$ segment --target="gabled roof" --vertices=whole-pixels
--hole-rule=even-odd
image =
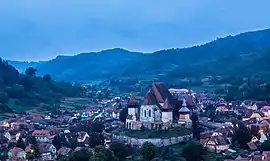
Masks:
[[[215,142],[217,146],[218,145],[228,145],[230,144],[229,140],[224,136],[222,135],[214,135],[216,136],[212,136],[210,140]]]
[[[167,97],[169,100],[170,101],[171,101],[173,97],[172,97],[171,93],[170,93],[168,88],[166,87],[164,83],[160,82],[156,82],[152,84],[152,88],[151,88],[155,97],[157,102],[160,103],[164,103]]]
[[[83,132],[79,132],[78,135],[78,139],[81,139],[82,140],[85,136],[89,136],[87,132],[81,131]]]
[[[165,102],[161,109],[164,110],[172,110],[173,109],[169,102],[168,98],[166,98]]]
[[[186,104],[187,102],[187,106],[192,107],[195,105],[193,99],[194,98],[190,95],[188,95],[187,98],[186,102],[187,100]]]
[[[65,155],[69,155],[72,151],[72,149],[71,148],[63,147],[58,150],[58,154]]]
[[[52,146],[54,145],[47,143],[41,143],[39,144],[38,145],[38,149],[40,153],[48,153],[51,147]]]
[[[51,133],[47,130],[35,130],[32,134],[32,136],[47,136],[47,138],[50,134]]]
[[[141,104],[144,105],[153,105],[157,104],[157,101],[152,91],[150,89],[146,94]]]
[[[15,147],[10,150],[12,156],[17,156],[18,153],[24,151],[24,150],[18,147]]]

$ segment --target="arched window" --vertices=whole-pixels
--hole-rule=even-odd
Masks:
[[[149,111],[149,117],[151,117],[151,109],[149,109],[148,113]]]
[[[144,110],[144,117],[146,117],[146,110]]]

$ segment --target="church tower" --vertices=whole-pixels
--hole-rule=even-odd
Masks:
[[[179,118],[178,122],[179,124],[183,124],[184,125],[189,124],[191,123],[190,116],[190,111],[187,107],[186,101],[187,100],[183,99],[183,103],[181,109],[179,111]]]
[[[135,121],[137,121],[139,115],[138,114],[138,105],[136,99],[134,95],[134,92],[132,92],[128,103],[127,105],[128,111],[128,115],[131,115],[132,116],[132,120]]]
[[[173,121],[173,109],[168,100],[168,99],[167,97],[161,109],[162,113],[162,122],[168,122],[172,123]]]

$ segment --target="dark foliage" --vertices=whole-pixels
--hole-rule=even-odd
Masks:
[[[126,122],[126,118],[128,115],[128,108],[123,108],[120,112],[119,117],[120,121],[124,123]]]
[[[153,159],[158,155],[158,151],[157,147],[153,144],[149,142],[146,142],[142,145],[140,153],[144,160],[149,161]]]
[[[199,161],[204,160],[204,156],[206,153],[205,149],[202,144],[198,143],[200,142],[191,141],[183,147],[182,155],[186,158],[187,161]]]
[[[84,148],[81,149],[77,151],[72,153],[72,155],[71,155],[69,160],[72,161],[89,161],[89,160],[93,154],[88,149]]]
[[[267,74],[269,77],[269,67],[268,62],[269,54],[263,54],[264,50],[270,47],[269,36],[270,38],[270,29],[260,31],[250,32],[218,39],[203,45],[179,49],[171,49],[158,51],[151,54],[146,54],[130,52],[122,49],[112,49],[103,51],[96,53],[84,53],[73,56],[59,56],[55,59],[41,64],[36,67],[41,74],[50,74],[58,79],[67,80],[86,80],[131,77],[136,82],[137,78],[151,78],[156,77],[167,81],[176,83],[179,78],[189,77],[196,78],[189,81],[188,84],[197,85],[201,84],[200,78],[211,75],[212,76],[229,76],[229,78],[233,76],[249,76],[249,77],[262,74]],[[110,84],[114,85],[121,84],[121,82],[113,82]],[[231,65],[227,65],[229,61]],[[87,69],[95,69],[90,71]]]
[[[59,102],[63,97],[67,97],[80,96],[83,92],[83,88],[64,82],[57,82],[52,80],[50,75],[44,75],[43,78],[36,76],[36,69],[32,67],[26,69],[24,74],[20,74],[14,67],[10,65],[5,61],[0,58],[0,106],[6,108],[1,108],[1,112],[12,112],[12,110],[5,106],[11,99],[14,100],[17,105],[28,106],[35,106],[39,103],[45,103],[51,105]]]
[[[118,159],[114,154],[112,150],[108,149],[103,146],[97,146],[95,149],[94,157],[93,155],[90,159],[90,161],[118,161]]]
[[[191,117],[192,123],[193,134],[193,138],[198,139],[196,140],[200,140],[200,133],[199,120],[198,115],[195,113],[193,113]]]
[[[126,159],[128,153],[127,150],[126,146],[121,142],[117,141],[113,141],[110,146],[110,148],[113,152],[116,157],[118,157],[119,160],[125,160],[125,157]]]
[[[266,140],[266,141],[262,143],[259,149],[261,150],[259,151],[270,151],[270,140]]]
[[[92,148],[94,148],[99,145],[103,145],[104,139],[103,135],[95,132],[96,133],[91,133],[89,139],[89,146]]]
[[[236,125],[235,129],[232,139],[232,141],[234,144],[237,143],[239,144],[241,148],[248,148],[247,145],[247,143],[251,141],[252,136],[250,131],[245,125],[242,121],[238,121],[238,128]]]

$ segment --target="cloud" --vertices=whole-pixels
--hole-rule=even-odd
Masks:
[[[205,42],[216,38],[222,36],[260,28],[266,28],[270,26],[270,22],[267,17],[270,12],[267,7],[270,3],[268,0],[261,0],[259,4],[257,1],[236,0],[217,1],[215,0],[136,0],[75,0],[30,0],[18,1],[2,0],[0,7],[0,36],[1,50],[0,56],[7,59],[26,60],[32,60],[49,59],[59,54],[74,54],[87,51],[93,51],[116,47],[121,47],[133,50],[142,51],[152,51],[165,48],[178,47],[182,47]]]

